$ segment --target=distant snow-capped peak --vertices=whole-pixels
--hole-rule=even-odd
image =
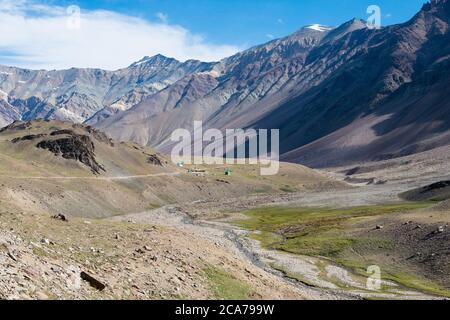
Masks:
[[[318,24],[314,24],[312,25],[306,26],[306,28],[318,31],[323,32],[329,31],[333,29],[332,27],[322,25]]]

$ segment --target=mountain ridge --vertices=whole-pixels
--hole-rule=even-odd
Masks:
[[[7,124],[15,120],[30,120],[38,118],[62,120],[66,120],[81,123],[89,119],[106,107],[115,109],[124,110],[139,102],[142,97],[155,93],[190,73],[203,71],[210,68],[209,63],[193,60],[182,63],[174,59],[157,55],[133,64],[129,67],[113,71],[91,68],[74,68],[62,70],[31,70],[0,65],[0,90],[7,97],[2,99],[8,102],[8,108],[15,109],[17,117],[0,119],[0,123]],[[4,107],[0,114],[5,113]]]
[[[364,161],[404,155],[448,143],[445,94],[449,29],[450,6],[448,0],[430,1],[410,21],[377,29],[368,28],[365,21],[354,18],[335,28],[317,25],[306,26],[288,36],[259,45],[217,62],[208,63],[192,60],[182,62],[160,55],[145,57],[123,70],[133,70],[124,78],[110,77],[114,83],[101,102],[97,104],[97,96],[83,90],[59,97],[63,107],[55,110],[45,100],[19,101],[9,99],[0,106],[0,113],[11,118],[26,110],[24,116],[69,117],[83,101],[87,101],[85,113],[77,116],[119,140],[130,140],[168,152],[171,148],[170,133],[177,128],[192,129],[193,120],[203,121],[205,128],[280,128],[283,159],[313,166],[326,166],[355,161]],[[431,104],[435,110],[427,116],[428,123],[420,124],[427,106],[420,103],[421,99]],[[18,109],[17,113],[5,112],[11,100]],[[414,123],[424,131],[421,136],[414,127]],[[88,73],[78,70],[71,73]],[[413,106],[409,112],[406,106]]]

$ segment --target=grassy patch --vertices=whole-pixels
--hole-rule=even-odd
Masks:
[[[250,238],[256,240],[260,242],[262,246],[266,248],[276,243],[282,242],[285,239],[281,236],[270,232],[263,231],[259,232],[250,234]]]
[[[389,240],[379,238],[372,236],[361,236],[352,229],[352,222],[363,220],[367,218],[410,211],[431,206],[431,202],[407,203],[371,206],[338,209],[326,208],[294,208],[272,207],[251,210],[244,212],[248,219],[236,221],[236,224],[253,232],[250,237],[259,241],[263,247],[302,255],[329,258],[363,276],[367,277],[366,269],[370,265],[380,265],[383,271],[382,276],[384,280],[390,280],[406,287],[420,291],[443,296],[449,296],[449,291],[426,279],[424,275],[417,275],[405,269],[400,265],[392,266],[387,261],[383,262],[376,259],[376,254],[394,252],[395,244]]]
[[[280,190],[287,193],[293,193],[297,191],[296,189],[289,185],[285,185],[281,187]]]
[[[204,271],[210,283],[214,293],[215,298],[223,300],[248,300],[251,290],[249,286],[241,281],[237,279],[232,275],[218,268],[211,266],[207,266]]]
[[[392,266],[383,266],[381,276],[382,279],[386,281],[391,281],[408,288],[435,295],[440,296],[450,297],[450,290],[446,289],[427,279],[418,275],[401,270],[401,266],[394,267]],[[374,260],[360,261],[353,259],[338,258],[336,262],[345,266],[361,276],[367,277],[367,267],[370,265],[376,265],[377,261]],[[390,286],[382,286],[381,292],[389,293]]]
[[[234,222],[245,229],[261,232],[252,235],[253,238],[260,241],[264,247],[277,249],[298,254],[331,257],[335,257],[345,250],[351,248],[389,248],[391,244],[389,242],[377,239],[365,239],[344,235],[344,224],[352,219],[358,219],[366,217],[388,214],[422,208],[429,206],[428,203],[408,203],[339,209],[325,208],[282,208],[272,207],[256,209],[245,212],[249,219]]]
[[[256,188],[253,192],[253,193],[258,194],[262,194],[271,192],[273,190],[271,186],[262,186],[258,188]]]
[[[240,226],[252,230],[259,230],[271,232],[276,232],[285,227],[291,227],[297,225],[303,225],[304,232],[311,231],[317,231],[316,229],[321,228],[330,229],[341,222],[352,218],[365,217],[385,214],[389,214],[423,208],[430,207],[430,202],[422,202],[420,203],[408,203],[385,205],[359,207],[338,209],[330,208],[293,208],[271,207],[254,209],[245,212],[249,219],[235,222]]]
[[[37,247],[33,247],[33,252],[36,256],[43,257],[49,257],[49,255],[46,251],[41,248]]]
[[[390,273],[383,275],[383,279],[390,280],[408,287],[416,290],[440,296],[450,297],[450,290],[441,287],[432,281],[403,272],[393,272],[392,274]]]
[[[158,209],[162,207],[160,204],[155,204],[151,203],[147,206],[147,210],[153,210]]]
[[[356,239],[346,238],[317,237],[316,237],[296,237],[285,242],[277,245],[273,246],[274,249],[281,250],[293,253],[312,256],[322,256],[331,257],[335,256],[344,250],[344,249],[352,247],[353,243],[357,241]]]

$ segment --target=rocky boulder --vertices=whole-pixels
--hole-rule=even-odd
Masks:
[[[44,140],[35,145],[39,148],[51,151],[56,155],[60,155],[64,158],[78,161],[91,168],[91,169],[94,174],[98,174],[102,171],[105,171],[104,167],[97,162],[95,156],[95,147],[93,142],[89,136],[76,134],[76,133],[70,130],[60,130],[52,133],[51,136],[58,136],[58,138],[53,140]]]

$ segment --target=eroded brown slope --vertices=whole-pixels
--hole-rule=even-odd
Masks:
[[[63,213],[71,216],[102,217],[140,212],[169,204],[186,203],[204,199],[218,201],[222,199],[262,193],[283,193],[287,190],[303,190],[307,188],[321,188],[325,186],[333,186],[334,182],[317,172],[298,165],[282,164],[279,175],[267,177],[260,176],[259,167],[242,165],[233,167],[233,176],[225,176],[224,171],[228,166],[222,165],[179,168],[171,162],[170,158],[157,153],[152,149],[129,143],[122,143],[111,140],[101,132],[86,126],[56,121],[35,121],[31,122],[18,122],[0,131],[0,202],[13,205],[19,211],[53,214]],[[194,173],[196,169],[203,171],[202,175]]]

